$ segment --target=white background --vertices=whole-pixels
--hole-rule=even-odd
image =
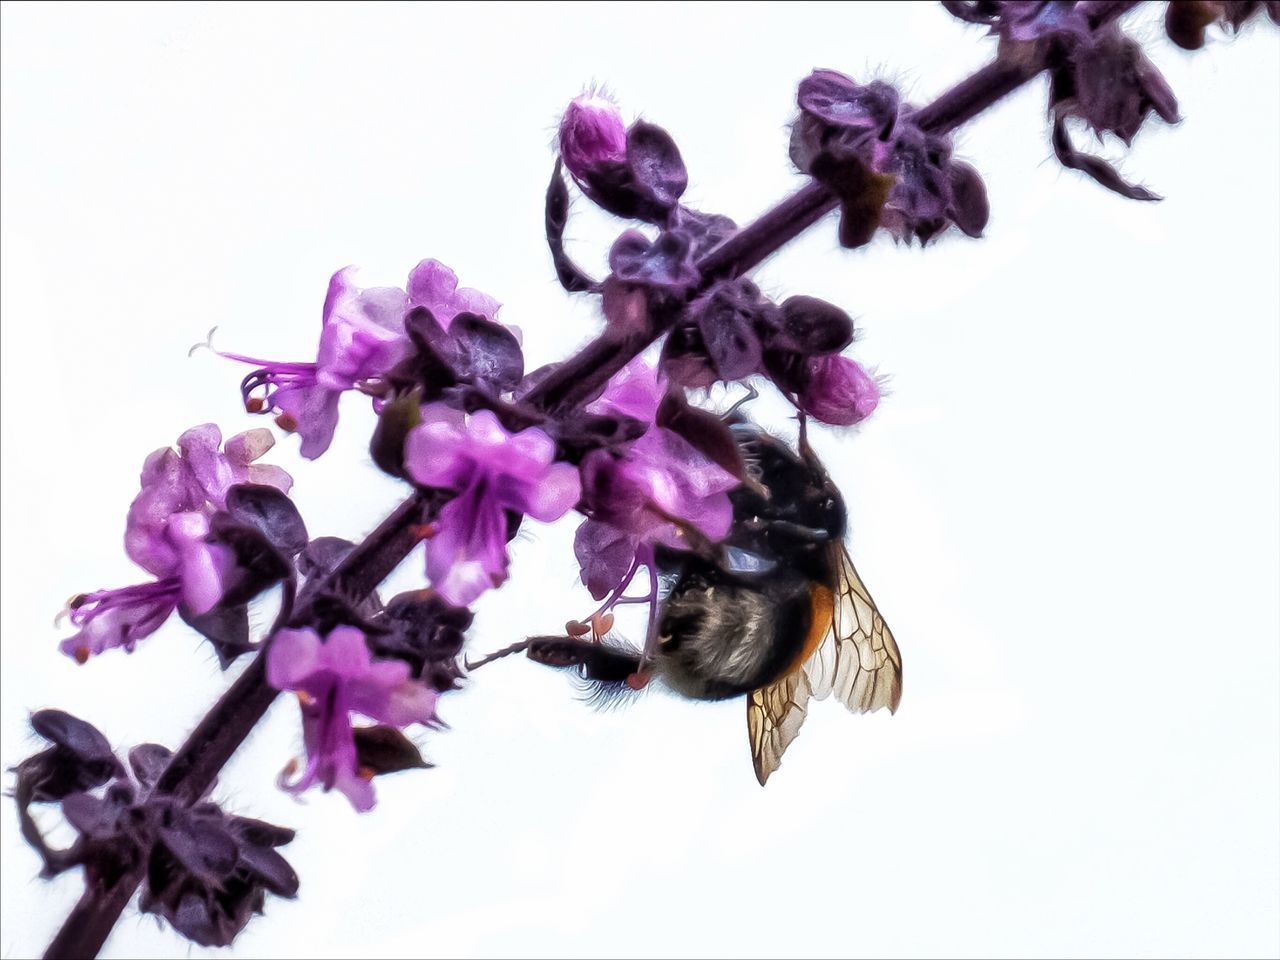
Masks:
[[[892,393],[864,428],[816,437],[852,509],[852,552],[905,652],[905,696],[898,716],[854,717],[820,704],[766,791],[751,776],[741,702],[701,706],[654,693],[626,711],[599,716],[577,702],[565,678],[516,659],[489,668],[441,707],[453,731],[423,741],[438,769],[380,781],[377,811],[357,817],[338,794],[293,802],[272,781],[299,744],[295,706],[283,698],[222,779],[217,796],[235,809],[298,828],[288,855],[303,879],[297,902],[270,901],[232,956],[1277,955],[1280,796],[1277,631],[1279,42],[1270,26],[1188,56],[1160,38],[1155,10],[1131,19],[1179,95],[1185,122],[1144,131],[1123,168],[1169,198],[1151,206],[1120,200],[1051,160],[1041,83],[964,129],[957,146],[986,176],[993,211],[986,240],[951,237],[922,253],[881,240],[854,255],[839,251],[828,219],[758,272],[770,293],[823,295],[855,313],[863,333],[855,355],[892,376]],[[530,366],[563,356],[599,328],[594,302],[570,300],[556,287],[540,233],[554,126],[564,103],[594,80],[676,136],[691,172],[690,202],[746,221],[801,183],[785,157],[795,83],[815,65],[893,78],[924,101],[986,60],[993,45],[933,5],[7,5],[3,15],[3,700],[0,759],[9,767],[38,746],[24,730],[27,710],[56,705],[92,719],[121,747],[148,738],[176,745],[225,684],[209,651],[177,622],[140,646],[79,667],[57,653],[53,617],[72,593],[140,580],[120,549],[124,517],[143,457],[193,424],[216,419],[228,434],[257,424],[238,407],[240,368],[188,348],[216,324],[221,347],[284,360],[313,357],[328,274],[356,262],[369,283],[401,283],[417,259],[436,256],[506,304],[501,317],[524,328]],[[313,533],[360,537],[404,494],[367,461],[368,406],[351,398],[332,451],[315,464],[298,462],[294,437],[277,446]],[[510,585],[480,601],[472,649],[486,651],[588,612],[571,560],[568,521],[517,543]],[[79,892],[78,876],[41,883],[8,807],[3,812],[3,956],[37,955]],[[110,956],[208,956],[131,910],[105,951]],[[577,203],[572,246],[597,271],[617,224]],[[785,432],[782,407],[763,401],[758,414]],[[417,556],[397,583],[419,582]]]

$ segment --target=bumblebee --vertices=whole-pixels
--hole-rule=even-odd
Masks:
[[[711,555],[660,548],[656,556],[659,577],[668,588],[660,603],[653,649],[642,653],[598,638],[537,637],[500,653],[524,650],[529,658],[549,666],[574,669],[599,701],[639,688],[653,676],[678,695],[705,701],[745,696],[751,756],[758,781],[764,785],[803,724],[809,700],[834,696],[855,713],[898,708],[902,687],[902,659],[896,643],[844,547],[847,514],[843,498],[802,433],[798,453],[751,422],[740,420],[729,425],[745,460],[749,481],[730,493],[734,518],[728,537]]]

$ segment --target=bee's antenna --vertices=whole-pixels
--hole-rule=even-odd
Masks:
[[[494,652],[474,662],[464,659],[464,667],[469,673],[486,664],[513,654],[525,651],[536,638],[530,638]]]
[[[726,411],[721,416],[721,420],[727,422],[737,413],[740,408],[753,401],[759,397],[759,393],[753,385],[748,383],[747,385],[748,394],[737,401]]]

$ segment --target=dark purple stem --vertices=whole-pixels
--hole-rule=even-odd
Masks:
[[[278,692],[265,683],[265,658],[260,654],[232,684],[170,761],[156,788],[191,803],[201,797],[274,700]],[[697,263],[705,286],[719,278],[738,276],[756,266],[838,206],[836,197],[826,188],[812,181],[709,252]],[[525,398],[527,403],[549,413],[556,413],[598,393],[615,373],[658,338],[674,319],[674,310],[655,315],[644,329],[621,336],[607,330],[551,373]],[[401,504],[325,581],[325,587],[355,598],[367,595],[401,563],[419,540],[414,528],[426,521],[431,505],[416,493]],[[921,109],[917,119],[932,132],[947,133],[981,113],[1039,73],[1043,65],[1015,66],[997,60],[965,79]],[[127,874],[109,889],[88,888],[43,956],[48,960],[95,958],[142,878],[141,871]],[[1095,28],[1137,7],[1137,0],[1094,3],[1090,19]],[[291,622],[304,623],[310,610],[305,594]]]

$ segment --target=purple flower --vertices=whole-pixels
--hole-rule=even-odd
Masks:
[[[213,424],[203,424],[185,432],[177,439],[178,450],[167,447],[156,450],[145,461],[140,480],[141,490],[130,506],[126,527],[125,548],[131,559],[156,576],[171,574],[179,560],[177,550],[170,541],[169,522],[177,514],[191,512],[206,514],[225,507],[227,490],[234,484],[249,483],[271,486],[286,494],[292,487],[292,477],[280,467],[255,462],[275,444],[269,430],[259,428],[239,434],[227,440],[223,450],[220,430]]]
[[[427,259],[420,262],[410,274],[407,290],[412,306],[426,306],[441,326],[447,330],[455,317],[462,312],[472,313],[490,320],[495,320],[501,305],[493,298],[477,290],[458,287],[457,275],[449,268],[435,259]]]
[[[154,451],[145,461],[140,480],[141,489],[129,508],[124,541],[127,556],[158,579],[150,583],[80,595],[72,602],[69,617],[79,631],[61,643],[61,650],[83,663],[90,656],[118,646],[131,652],[137,641],[157,630],[180,604],[189,615],[198,616],[211,610],[221,599],[228,574],[236,563],[230,548],[209,541],[211,515],[225,508],[228,488],[245,483],[271,486],[287,494],[293,482],[289,474],[277,466],[256,463],[275,442],[268,429],[255,429],[233,436],[223,445],[220,431],[215,424],[202,424],[181,434],[176,449],[165,447]]]
[[[137,641],[156,631],[180,604],[194,617],[209,612],[221,599],[226,578],[236,563],[229,547],[208,542],[209,522],[206,514],[190,511],[171,515],[161,530],[148,541],[149,550],[142,565],[158,576],[154,582],[112,590],[98,591],[76,597],[70,605],[69,618],[78,631],[60,643],[60,650],[81,663],[108,649],[120,647],[131,653]]]
[[[602,396],[587,408],[592,413],[629,415],[650,424],[648,430],[638,439],[615,447],[591,451],[581,464],[584,498],[591,517],[580,526],[575,537],[575,552],[580,563],[582,580],[597,600],[624,584],[636,567],[639,556],[648,554],[656,543],[675,548],[687,547],[690,532],[714,541],[726,536],[733,516],[727,492],[738,485],[737,479],[676,433],[652,423],[666,388],[650,365],[638,358],[614,376]]]
[[[282,787],[296,794],[319,782],[326,791],[335,787],[345,794],[357,810],[366,811],[375,804],[371,772],[359,768],[355,736],[350,718],[353,713],[400,729],[414,723],[435,725],[436,691],[409,679],[410,667],[401,660],[372,660],[363,632],[348,625],[335,627],[324,641],[313,629],[287,629],[277,632],[267,653],[267,680],[275,689],[298,691],[302,713],[307,762],[302,774],[290,784],[285,780],[297,765],[292,763],[282,775]]]
[[[601,163],[625,161],[627,142],[626,129],[617,106],[611,99],[597,92],[588,92],[574,99],[566,110],[559,126],[560,151],[565,166],[576,179],[583,179],[591,169]]]
[[[808,381],[797,398],[799,409],[825,423],[845,426],[855,424],[869,416],[877,407],[880,396],[880,386],[857,362],[839,355],[812,357],[808,362]]]
[[[427,550],[427,574],[434,588],[450,604],[464,607],[489,588],[500,585],[507,578],[508,511],[526,514],[543,523],[557,519],[575,506],[582,490],[576,468],[555,461],[555,444],[541,429],[529,428],[514,434],[507,431],[492,412],[483,410],[468,417],[436,404],[423,409],[423,423],[412,430],[406,442],[405,465],[410,476],[421,485],[455,490],[456,496],[442,508]]]
[[[500,305],[482,292],[458,287],[456,274],[439,262],[431,259],[421,261],[410,274],[406,290],[385,287],[362,289],[353,284],[354,267],[343,268],[332,276],[323,309],[321,334],[316,362],[274,362],[228,352],[221,356],[260,367],[241,384],[247,408],[253,412],[274,411],[282,428],[300,433],[302,456],[317,459],[331,443],[337,423],[339,398],[344,391],[367,388],[384,376],[411,352],[412,345],[403,325],[406,313],[414,306],[426,306],[445,330],[460,312],[472,312],[492,320]]]

